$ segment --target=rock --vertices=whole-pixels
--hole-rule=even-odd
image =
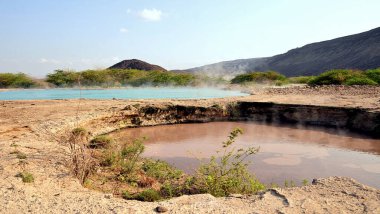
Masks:
[[[315,185],[316,185],[318,181],[316,181],[318,180],[314,178],[312,181],[312,184]]]
[[[105,193],[104,198],[108,199],[111,199],[113,195],[111,194],[106,194]]]
[[[162,206],[158,206],[157,208],[156,206],[156,210],[155,208],[156,212],[161,213],[167,212],[169,210],[167,208]]]

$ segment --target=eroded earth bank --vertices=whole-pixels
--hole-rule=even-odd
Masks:
[[[216,198],[209,195],[200,195],[184,196],[160,202],[149,202],[128,201],[84,188],[69,172],[65,164],[67,159],[67,147],[58,143],[59,137],[75,127],[80,126],[90,130],[93,136],[113,131],[121,128],[191,122],[200,122],[238,120],[249,120],[264,121],[269,123],[278,122],[328,126],[344,128],[378,137],[380,130],[380,87],[320,87],[322,88],[254,89],[251,96],[220,99],[196,100],[67,100],[41,101],[0,101],[0,114],[0,213],[9,213],[153,213],[158,204],[166,207],[172,213],[299,213],[303,212],[330,213],[380,213],[380,190],[363,185],[349,178],[334,177],[317,179],[314,183],[304,187],[278,188],[250,196],[235,195],[223,198]],[[24,183],[15,175],[24,169],[32,172],[36,180],[32,183]],[[22,163],[12,152],[16,148],[28,156]]]

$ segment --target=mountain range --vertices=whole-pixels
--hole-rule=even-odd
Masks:
[[[325,41],[309,44],[299,48],[292,49],[285,53],[269,57],[259,58],[241,59],[216,63],[181,71],[186,72],[204,73],[215,76],[224,75],[231,76],[252,71],[264,71],[273,70],[288,76],[317,75],[327,70],[334,69],[356,69],[365,70],[380,67],[380,27],[361,33],[347,36]]]

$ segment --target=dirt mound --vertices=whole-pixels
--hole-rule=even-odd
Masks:
[[[128,60],[124,60],[108,68],[111,69],[133,69],[149,71],[155,70],[156,71],[165,71],[167,70],[157,65],[150,64],[146,62],[136,59],[132,59]]]

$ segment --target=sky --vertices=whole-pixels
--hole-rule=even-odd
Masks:
[[[106,68],[124,59],[136,58],[171,69],[184,69],[227,60],[272,56],[307,44],[366,31],[380,26],[379,0],[243,0],[64,0],[0,0],[0,72],[21,72],[37,77],[42,77],[56,69],[86,70]]]

